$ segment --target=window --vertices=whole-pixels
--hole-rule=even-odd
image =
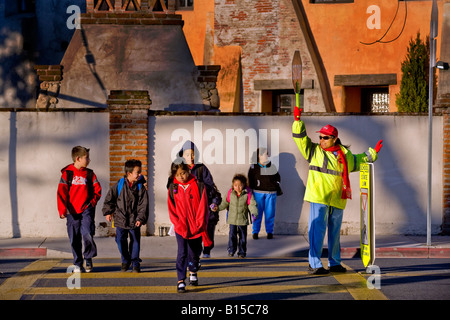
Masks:
[[[276,112],[287,113],[293,112],[296,104],[296,99],[295,94],[292,89],[287,90],[272,90],[272,112]],[[304,93],[303,95],[303,88],[300,93],[300,108],[303,108],[303,101]]]
[[[389,112],[389,87],[380,87],[378,88],[361,88],[361,112],[365,113],[369,112],[374,113],[378,113]]]
[[[189,9],[193,9],[193,0],[177,0],[177,8],[178,10]]]

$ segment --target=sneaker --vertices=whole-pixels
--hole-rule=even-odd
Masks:
[[[195,286],[199,285],[198,284],[198,280],[197,275],[196,273],[190,273],[190,285]]]
[[[337,265],[335,266],[331,266],[329,269],[330,272],[343,273],[344,273],[348,270],[346,268],[341,265]]]
[[[204,253],[203,256],[203,258],[209,258],[212,256],[209,254]]]
[[[85,269],[87,273],[91,272],[93,270],[93,266],[92,259],[87,259],[86,261],[86,265]]]
[[[234,255],[234,253],[229,252],[228,255],[229,257],[233,257]]]
[[[273,239],[273,234],[272,233],[268,233],[267,235],[267,239]]]
[[[326,269],[322,267],[318,268],[313,268],[309,265],[308,269],[308,273],[312,275],[320,275],[329,274],[329,270]]]
[[[259,237],[258,233],[253,233],[253,235],[252,236],[254,240],[257,240]]]
[[[179,293],[183,293],[187,290],[185,290],[186,285],[185,285],[184,281],[180,281],[182,282],[178,282],[177,287],[177,292]]]
[[[238,257],[240,258],[244,258],[247,256],[244,254],[238,254]]]
[[[74,267],[72,271],[72,273],[82,273],[84,270],[84,268],[76,265],[74,265]]]
[[[121,268],[121,272],[125,272],[128,271],[129,267],[130,267],[130,263],[122,263]]]

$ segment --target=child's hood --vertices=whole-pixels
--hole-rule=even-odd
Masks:
[[[184,151],[189,149],[194,150],[194,164],[197,164],[199,159],[200,153],[196,145],[191,140],[187,140],[183,145],[180,150],[178,154],[179,159],[180,158],[183,158],[183,155]]]
[[[82,168],[78,169],[72,164],[70,164],[61,169],[61,173],[63,173],[68,170],[76,172],[85,171],[86,171],[86,168]]]

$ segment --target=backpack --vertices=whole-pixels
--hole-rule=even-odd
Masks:
[[[250,205],[251,199],[251,189],[248,187],[246,187],[247,193],[247,205]],[[230,195],[232,191],[232,188],[230,188],[229,192],[228,190],[227,199],[228,204],[230,201]]]
[[[90,202],[93,199],[94,195],[93,176],[93,170],[86,168],[87,172],[86,180],[86,184],[88,189],[88,197],[85,203],[86,204]],[[74,173],[72,170],[66,170],[67,177],[68,191],[69,192],[72,185],[72,184]]]
[[[120,179],[118,183],[117,189],[118,193],[117,191],[117,196],[119,196],[125,182],[126,178],[124,177]],[[138,183],[138,189],[140,192],[141,186],[143,184],[139,183]]]

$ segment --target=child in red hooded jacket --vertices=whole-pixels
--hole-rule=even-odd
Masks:
[[[178,247],[176,267],[178,280],[177,289],[178,292],[185,292],[185,287],[186,269],[190,270],[190,285],[198,285],[197,271],[200,269],[200,255],[202,251],[202,239],[206,247],[212,244],[207,235],[208,205],[206,191],[202,182],[198,182],[195,176],[190,173],[189,168],[186,163],[180,163],[173,163],[171,167],[171,177],[173,180],[169,187],[168,196],[168,207],[170,219],[174,226]]]
[[[72,155],[73,163],[65,167],[61,170],[62,174],[58,187],[57,194],[57,205],[59,213],[61,219],[67,218],[67,230],[74,258],[74,263],[75,267],[72,272],[83,272],[83,254],[86,261],[86,272],[90,272],[93,267],[92,260],[97,254],[97,249],[93,238],[95,231],[95,208],[101,196],[101,186],[96,176],[92,170],[87,168],[90,162],[89,153],[89,149],[79,146],[72,148]],[[84,251],[82,254],[82,237],[84,241]]]

